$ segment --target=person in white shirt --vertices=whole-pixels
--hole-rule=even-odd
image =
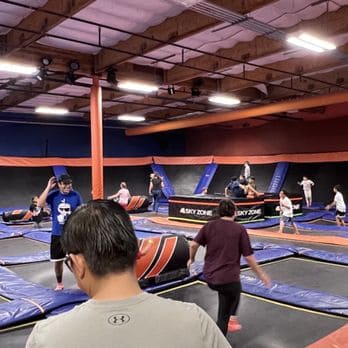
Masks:
[[[345,226],[346,205],[344,199],[342,192],[341,186],[339,185],[335,185],[333,189],[335,193],[334,201],[326,206],[326,210],[328,210],[335,206],[336,208],[336,224],[339,226]]]
[[[244,166],[243,170],[242,175],[244,175],[245,179],[248,180],[248,179],[251,175],[250,167],[250,163],[247,161],[244,162]]]
[[[280,212],[280,218],[279,233],[283,233],[283,230],[286,223],[290,223],[294,230],[295,234],[300,234],[296,225],[293,218],[293,208],[291,200],[287,197],[287,193],[285,190],[281,190],[279,194],[280,199],[279,203],[279,207],[277,207]]]
[[[127,189],[127,185],[125,182],[121,182],[120,186],[120,190],[115,194],[107,197],[107,199],[112,200],[117,200],[117,204],[118,202],[122,207],[126,208],[131,197],[129,190]]]
[[[312,191],[311,189],[313,185],[314,187],[314,182],[306,177],[307,176],[303,176],[303,180],[300,182],[297,183],[303,187],[303,189],[307,207],[311,207],[312,203]]]

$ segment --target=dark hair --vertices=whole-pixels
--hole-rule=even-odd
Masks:
[[[224,216],[231,217],[235,214],[236,210],[236,207],[233,201],[229,199],[224,199],[220,201],[218,209],[218,214],[221,218],[222,217]]]
[[[339,192],[343,193],[342,192],[342,188],[341,185],[337,184],[339,185],[335,185],[334,188],[335,189]]]
[[[110,200],[94,200],[77,208],[69,217],[63,228],[62,243],[64,250],[68,253],[76,254],[81,253],[84,257],[90,270],[94,275],[101,276],[111,273],[122,272],[134,266],[138,250],[138,244],[131,221],[127,212],[118,204]]]
[[[237,179],[236,175],[235,177],[234,175],[231,179],[231,181],[236,181]]]
[[[288,192],[285,190],[283,189],[279,192],[283,192],[286,196],[288,196]]]

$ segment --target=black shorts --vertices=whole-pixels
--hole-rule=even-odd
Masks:
[[[51,238],[50,253],[50,257],[51,261],[62,261],[64,260],[66,256],[66,252],[63,249],[61,243],[61,236],[52,235]]]
[[[336,212],[335,216],[339,218],[344,219],[346,215],[346,212],[341,212],[343,211],[336,210]]]

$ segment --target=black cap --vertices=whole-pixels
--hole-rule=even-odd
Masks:
[[[61,174],[58,180],[58,182],[66,184],[68,184],[72,183],[72,177],[71,179],[70,175],[66,174],[62,174],[62,176]]]

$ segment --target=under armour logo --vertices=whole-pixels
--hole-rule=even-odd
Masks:
[[[111,316],[108,319],[109,324],[118,326],[126,324],[130,321],[130,319],[129,315],[125,314],[115,314]]]

